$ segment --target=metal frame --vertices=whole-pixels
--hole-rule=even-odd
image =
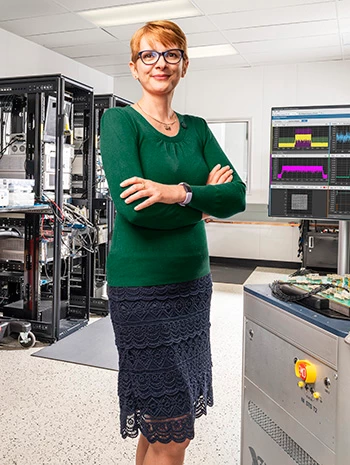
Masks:
[[[103,114],[106,109],[113,108],[119,106],[123,107],[131,104],[132,102],[112,94],[102,94],[94,96],[94,120],[95,140],[92,166],[95,168],[91,179],[96,179],[96,160],[98,148],[97,140],[100,133],[100,121]],[[98,198],[96,194],[95,183],[93,181],[93,192],[92,190],[93,206],[92,210],[94,218],[95,214],[95,211],[99,209],[106,209],[107,223],[107,243],[103,252],[105,260],[106,260],[110,247],[113,232],[115,216],[115,210],[113,202],[110,197],[102,198]],[[92,257],[91,290],[91,311],[100,314],[108,314],[108,305],[107,300],[97,297],[95,291],[96,284],[95,261],[95,257]],[[92,219],[95,225],[95,218]]]
[[[216,119],[207,119],[208,124],[217,123],[247,123],[247,132],[246,136],[247,140],[247,179],[246,186],[248,196],[251,192],[251,164],[252,142],[252,118],[248,117],[246,118],[236,118],[238,119],[233,118],[225,119],[226,118],[220,119],[222,118]]]
[[[42,174],[43,170],[42,147],[45,95],[54,95],[56,99],[56,160],[55,201],[58,207],[62,210],[63,200],[63,172],[64,114],[63,110],[65,92],[72,92],[74,104],[84,99],[87,115],[90,120],[88,127],[88,137],[84,151],[86,164],[89,168],[86,181],[87,185],[87,194],[84,201],[91,215],[92,207],[92,151],[93,129],[92,119],[93,111],[93,91],[91,87],[60,74],[9,78],[0,79],[0,97],[7,95],[21,95],[26,94],[28,98],[28,110],[31,114],[27,122],[28,142],[26,176],[35,179],[35,193],[38,199],[42,197]],[[31,322],[33,331],[38,338],[52,342],[65,336],[87,324],[89,316],[91,260],[87,258],[86,265],[86,280],[84,306],[78,313],[67,309],[67,318],[61,318],[62,301],[61,296],[61,249],[62,225],[55,216],[54,223],[53,278],[53,287],[51,321],[40,321],[40,276],[38,267],[39,251],[39,229],[40,213],[47,210],[47,206],[42,206],[41,210],[36,207],[27,209],[19,208],[0,209],[1,218],[6,218],[6,214],[10,212],[12,217],[14,213],[24,218],[25,232],[25,249],[24,270],[25,292],[22,311],[18,308],[16,317],[21,314]]]

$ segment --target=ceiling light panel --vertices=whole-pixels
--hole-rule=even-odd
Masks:
[[[218,45],[198,47],[189,48],[188,50],[189,58],[191,59],[207,57],[223,56],[232,55],[236,54],[238,52],[229,44],[221,44],[223,45]]]
[[[202,13],[191,3],[187,0],[165,0],[137,4],[123,5],[118,7],[106,8],[95,10],[82,11],[77,13],[98,26],[103,27],[131,24],[153,20],[171,18],[176,18],[198,16]]]

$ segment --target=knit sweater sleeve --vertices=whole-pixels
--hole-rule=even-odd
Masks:
[[[200,125],[201,136],[204,142],[203,153],[204,158],[208,166],[209,172],[219,163],[223,166],[229,165],[233,170],[233,180],[229,183],[217,185],[191,185],[193,195],[192,200],[189,205],[193,208],[219,218],[226,218],[245,210],[245,201],[246,187],[240,177],[223,151],[204,119],[198,118]]]
[[[159,229],[168,230],[196,224],[202,219],[202,215],[200,211],[193,209],[187,209],[175,204],[170,205],[161,203],[157,203],[139,211],[135,211],[134,207],[143,201],[144,199],[127,204],[120,196],[124,189],[120,187],[120,183],[125,180],[134,176],[145,178],[140,161],[136,130],[122,108],[114,108],[106,111],[103,115],[101,121],[101,134],[100,145],[103,164],[111,195],[115,205],[118,214],[122,215],[131,223],[143,227],[151,229]]]

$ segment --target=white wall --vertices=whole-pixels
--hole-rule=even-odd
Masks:
[[[252,150],[250,180],[251,189],[247,197],[248,204],[267,204],[268,198],[270,143],[270,127],[271,107],[282,106],[336,104],[350,104],[350,61],[333,62],[311,63],[245,68],[222,69],[203,71],[189,71],[181,86],[174,102],[174,107],[180,112],[200,115],[208,119],[250,118],[252,122]],[[207,226],[209,246],[211,255],[241,258],[251,258],[268,260],[297,261],[297,243],[298,239],[297,228],[285,226],[251,225],[211,225]],[[131,100],[136,100],[140,95],[139,85],[130,78],[124,77],[115,80],[115,93]]]
[[[0,29],[0,77],[11,77],[32,75],[53,74],[61,74],[93,87],[96,94],[101,93],[113,93],[113,78],[78,62],[43,47],[2,29]]]

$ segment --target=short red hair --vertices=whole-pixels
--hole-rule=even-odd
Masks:
[[[140,49],[140,43],[143,36],[147,36],[151,44],[153,41],[162,43],[165,47],[171,47],[175,46],[184,51],[184,59],[188,60],[187,40],[185,35],[181,28],[178,25],[171,21],[165,20],[161,20],[155,21],[148,22],[142,27],[135,32],[130,41],[131,55],[131,61],[136,63]]]

